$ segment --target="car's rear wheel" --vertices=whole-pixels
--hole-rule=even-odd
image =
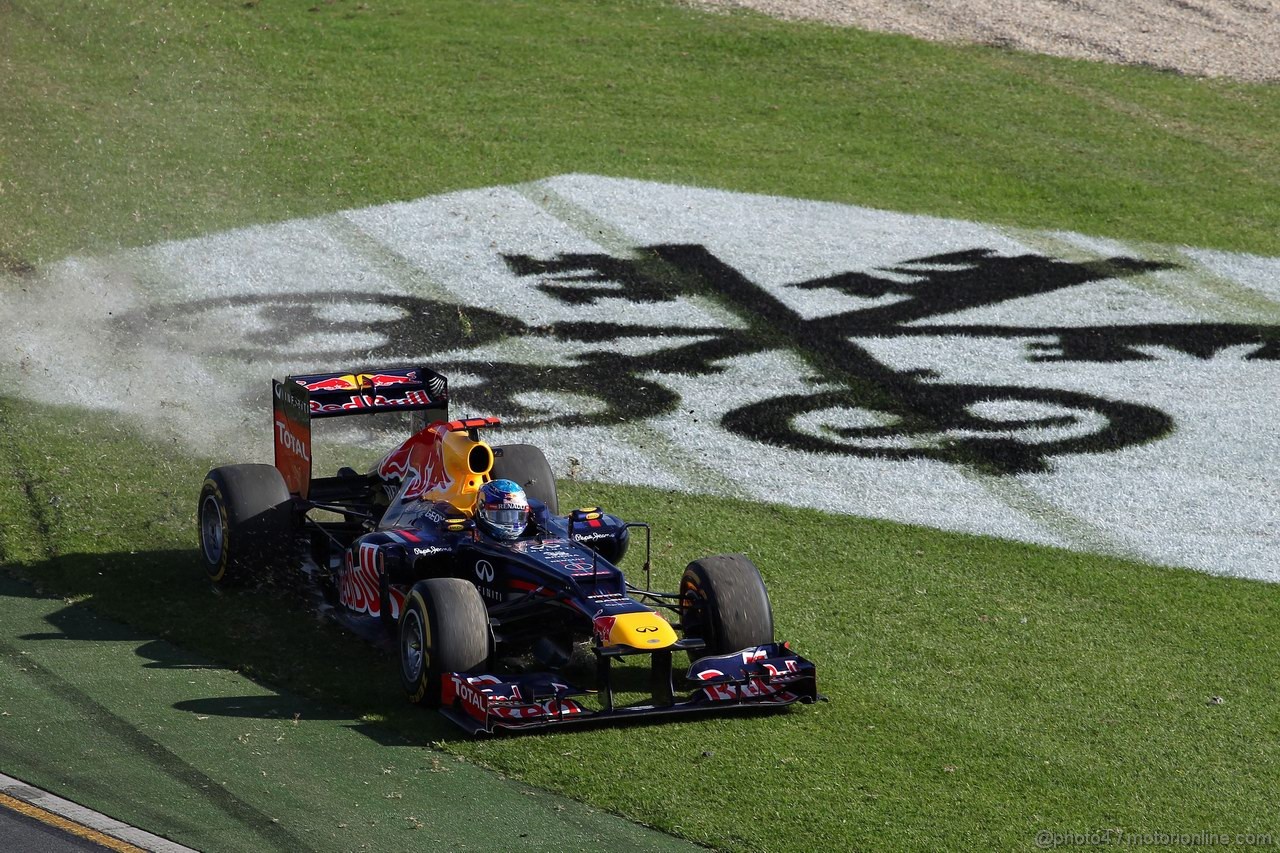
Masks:
[[[198,517],[202,561],[210,581],[219,584],[241,583],[281,568],[292,552],[296,533],[296,520],[291,498],[282,476],[272,465],[241,464],[215,468],[206,475],[198,503]]]
[[[440,703],[442,675],[451,672],[472,672],[481,670],[490,658],[491,644],[488,615],[477,588],[468,581],[456,578],[430,578],[415,584],[405,602],[399,623],[399,645],[402,683],[411,702],[436,708]]]
[[[528,497],[541,501],[553,515],[558,514],[558,497],[555,477],[543,452],[536,446],[524,444],[514,444],[494,447],[494,462],[490,474],[493,479],[508,479],[514,481],[524,489]]]
[[[773,642],[773,620],[767,591],[758,569],[748,558],[738,553],[700,558],[688,564],[680,583],[680,624],[685,637],[702,638],[706,644],[704,655],[722,655]]]

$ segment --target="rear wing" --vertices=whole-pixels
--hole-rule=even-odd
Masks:
[[[289,376],[286,380],[306,388],[309,396],[309,413],[312,419],[392,411],[412,411],[432,409],[448,410],[447,379],[442,375],[424,367],[394,367],[363,373],[327,373]]]
[[[290,492],[304,498],[308,495],[311,478],[311,419],[389,412],[431,411],[435,414],[426,418],[427,422],[446,419],[448,407],[447,378],[423,366],[381,368],[367,372],[293,375],[282,381],[273,380],[273,404],[275,467],[280,471]]]

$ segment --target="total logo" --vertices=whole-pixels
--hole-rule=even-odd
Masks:
[[[483,694],[456,673],[449,673],[454,693],[467,707],[470,713],[483,719],[487,714],[487,703]]]
[[[276,426],[279,443],[305,461],[311,462],[307,446],[304,442],[287,429],[284,423],[277,421]]]

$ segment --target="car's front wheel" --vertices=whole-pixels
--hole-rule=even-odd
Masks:
[[[468,581],[456,578],[430,578],[415,584],[405,602],[399,621],[398,635],[402,683],[411,702],[436,708],[440,703],[442,676],[448,672],[479,672],[488,661],[491,651],[491,638],[487,611],[476,587]]]
[[[773,642],[773,620],[767,591],[758,569],[748,558],[738,553],[700,558],[688,564],[680,583],[680,624],[685,637],[702,638],[706,644],[704,655],[721,655]]]

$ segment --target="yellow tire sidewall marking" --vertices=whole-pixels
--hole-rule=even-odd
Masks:
[[[216,583],[221,582],[225,577],[227,571],[229,551],[228,547],[229,533],[228,522],[225,501],[218,485],[213,479],[205,480],[205,485],[210,487],[219,513],[221,534],[220,553],[220,558],[217,571],[210,574],[211,580]]]

